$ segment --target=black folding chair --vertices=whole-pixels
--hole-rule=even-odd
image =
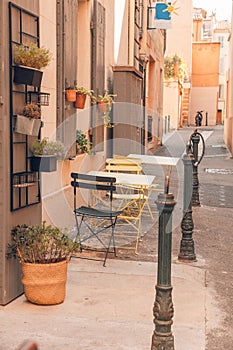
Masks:
[[[75,239],[80,245],[80,252],[84,249],[90,249],[87,244],[94,244],[87,241],[93,242],[93,239],[104,248],[105,256],[103,266],[105,265],[111,245],[112,244],[115,256],[116,256],[116,250],[114,236],[114,231],[117,218],[122,212],[119,210],[113,210],[112,205],[113,193],[116,189],[115,183],[116,179],[110,176],[107,177],[103,176],[95,176],[77,173],[71,173],[72,180],[71,183],[74,189],[74,213],[76,221],[77,233]],[[109,201],[109,209],[89,206],[84,206],[77,207],[77,188],[82,189],[86,189],[92,191],[100,191],[100,197],[104,193],[108,193],[105,199]]]

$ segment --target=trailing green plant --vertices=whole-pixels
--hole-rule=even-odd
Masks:
[[[106,103],[112,104],[114,101],[114,97],[118,96],[115,94],[108,94],[107,92],[103,95],[101,95],[93,96],[93,100],[97,103],[102,102],[108,102]]]
[[[8,243],[7,258],[14,258],[18,257],[21,262],[30,263],[41,264],[56,263],[68,259],[70,255],[79,249],[79,245],[70,239],[66,232],[57,227],[49,225],[47,227],[44,221],[41,225],[18,225],[11,230],[11,243]]]
[[[98,105],[98,104],[102,104],[106,103],[107,104],[105,112],[101,112],[103,115],[104,123],[106,127],[111,128],[114,126],[111,124],[111,120],[109,116],[110,110],[111,112],[112,105],[114,102],[114,97],[118,96],[115,94],[108,94],[106,91],[104,95],[101,95],[93,96],[92,101]]]
[[[47,66],[50,62],[52,58],[52,56],[49,50],[43,47],[39,47],[35,44],[31,44],[27,45],[20,45],[15,47],[14,50],[14,63],[18,65],[21,65],[33,68],[39,69],[39,70]]]
[[[89,153],[91,149],[91,145],[87,137],[83,132],[82,130],[76,130],[76,151],[81,150],[82,153]]]
[[[183,79],[188,78],[188,70],[187,66],[180,56],[176,55],[178,54],[173,54],[175,55],[165,57],[164,64],[164,76],[165,80],[168,80],[172,78],[178,78],[181,80],[185,80]]]
[[[44,138],[45,139],[33,141],[34,142],[31,147],[31,151],[34,156],[36,156],[41,155],[39,156],[48,155],[53,155],[57,157],[59,159],[64,159],[66,154],[65,148],[63,144],[59,141],[49,141],[48,139]]]
[[[31,119],[40,119],[41,115],[41,110],[39,106],[37,104],[33,103],[29,103],[25,105],[23,109],[23,115]]]
[[[84,94],[92,98],[93,94],[93,90],[86,89],[85,87],[80,86],[76,86],[75,88],[77,92],[77,93],[82,94]]]

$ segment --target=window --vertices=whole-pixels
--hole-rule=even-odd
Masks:
[[[153,138],[152,135],[152,116],[148,116],[148,126],[147,137],[147,141],[150,142],[151,142]]]
[[[224,46],[224,37],[223,36],[219,36],[218,39],[218,40],[220,43],[220,48],[223,48]]]

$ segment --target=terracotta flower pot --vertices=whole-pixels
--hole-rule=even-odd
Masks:
[[[111,104],[108,102],[103,101],[99,101],[97,104],[98,110],[99,112],[104,114],[108,112],[110,112],[111,108]]]
[[[86,100],[86,96],[88,95],[81,93],[76,93],[75,108],[82,109],[84,109],[85,104]]]
[[[65,91],[66,99],[68,102],[75,102],[76,100],[76,90],[70,90],[68,89]]]

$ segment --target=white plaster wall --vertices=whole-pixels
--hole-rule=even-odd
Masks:
[[[205,120],[206,112],[208,112],[208,125],[216,125],[216,115],[218,96],[218,87],[193,87],[191,91],[191,99],[192,103],[190,107],[190,122],[193,126],[195,123],[195,115],[198,109],[199,110],[203,110],[203,121],[205,124]]]

